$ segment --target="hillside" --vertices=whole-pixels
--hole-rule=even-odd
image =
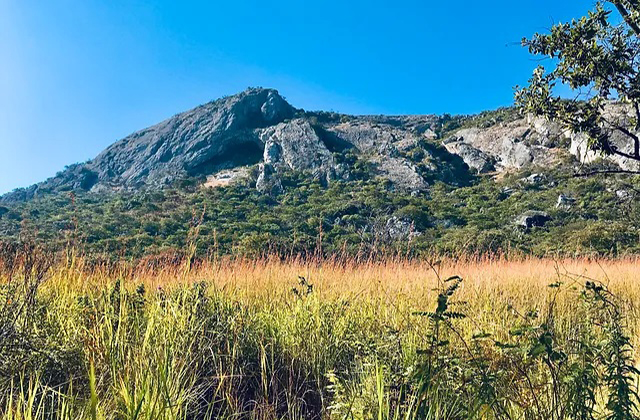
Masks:
[[[308,112],[291,106],[276,90],[255,88],[192,109],[118,141],[89,162],[71,165],[54,177],[31,187],[17,190],[0,198],[0,238],[33,236],[50,245],[61,246],[73,241],[94,252],[136,256],[195,247],[196,252],[289,253],[337,253],[437,252],[450,253],[520,252],[538,254],[618,254],[639,252],[639,206],[636,199],[637,177],[574,177],[575,173],[610,166],[629,168],[630,162],[598,159],[586,153],[581,136],[565,134],[551,123],[522,119],[514,110],[504,109],[473,116],[354,116],[325,112]]]

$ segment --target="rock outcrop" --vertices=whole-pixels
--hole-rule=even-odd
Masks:
[[[515,223],[516,225],[528,230],[534,227],[540,227],[544,226],[547,222],[551,221],[551,218],[546,212],[530,210],[525,212],[516,218]]]
[[[603,131],[607,136],[612,146],[619,151],[630,155],[634,154],[634,143],[629,136],[621,131],[620,128],[627,129],[632,135],[640,136],[640,134],[633,129],[636,116],[636,112],[632,107],[618,103],[613,102],[605,105],[603,123],[601,127]],[[582,163],[590,163],[604,156],[600,153],[590,150],[588,143],[588,138],[582,133],[565,133],[571,140],[570,147],[570,151]],[[605,158],[623,170],[634,171],[640,170],[640,162],[617,154],[612,154]]]
[[[388,178],[397,188],[417,192],[427,189],[428,181],[424,176],[424,168],[433,172],[433,179],[446,172],[449,159],[445,162],[437,156],[426,156],[422,173],[412,160],[402,154],[416,147],[420,141],[435,136],[431,127],[438,118],[434,116],[402,116],[394,117],[378,116],[318,118],[322,113],[306,113],[291,106],[273,89],[251,88],[239,94],[214,101],[177,115],[149,128],[137,132],[113,144],[89,162],[73,165],[46,181],[28,188],[17,190],[0,198],[3,201],[22,201],[51,192],[80,190],[98,192],[163,188],[185,178],[194,177],[206,179],[202,184],[212,187],[224,185],[249,173],[244,167],[258,165],[257,189],[275,194],[282,190],[280,178],[284,171],[298,171],[306,173],[326,184],[336,179],[350,180],[349,167],[336,161],[334,154],[349,150],[361,159],[369,161],[374,175]]]
[[[579,135],[566,135],[555,125],[541,119],[527,120],[522,118],[475,127],[468,124],[456,131],[443,128],[452,117],[422,116],[353,116],[322,112],[306,112],[295,108],[273,89],[251,88],[239,94],[223,98],[174,116],[156,125],[132,134],[110,146],[91,161],[70,166],[45,182],[7,194],[0,201],[24,201],[49,192],[78,191],[104,192],[162,188],[186,178],[202,179],[203,185],[211,187],[222,186],[257,173],[255,184],[260,191],[276,194],[282,191],[281,175],[287,171],[297,171],[305,173],[326,185],[335,180],[353,180],[353,169],[343,159],[347,154],[367,164],[370,175],[387,179],[394,188],[416,194],[424,193],[432,183],[439,181],[458,186],[468,184],[476,174],[491,173],[533,166],[549,166],[557,162],[562,155],[571,152],[583,163],[598,157],[586,149],[585,140]],[[623,169],[637,169],[637,163],[623,158],[614,161]],[[617,109],[617,114],[623,121],[626,114]],[[621,149],[627,146],[619,139]],[[440,138],[443,133],[453,133]],[[257,172],[248,168],[257,167]]]
[[[261,160],[263,147],[260,130],[280,123],[294,116],[296,110],[281,97],[276,90],[268,89],[249,89],[239,94],[217,100],[172,117],[156,125],[137,132],[113,144],[91,161],[70,167],[49,180],[27,189],[18,190],[5,196],[4,201],[29,199],[39,194],[55,191],[80,189],[86,191],[134,190],[145,188],[160,188],[186,177],[212,174],[218,171],[244,165],[256,164]]]
[[[410,240],[422,234],[416,230],[413,221],[409,219],[405,218],[400,218],[393,216],[386,221],[385,228],[385,232],[388,237],[391,241],[404,240]]]
[[[576,200],[574,198],[567,196],[561,193],[558,197],[556,204],[556,208],[567,210],[571,208],[574,204]]]
[[[539,119],[532,121],[523,119],[503,123],[499,123],[486,128],[465,128],[460,130],[443,142],[450,152],[461,156],[470,167],[481,173],[494,170],[499,171],[522,168],[529,165],[538,166],[546,166],[555,163],[559,154],[559,150],[556,146],[556,141],[564,135],[557,126]]]
[[[320,138],[315,130],[307,120],[298,118],[292,121],[279,124],[261,131],[259,135],[261,143],[264,145],[263,162],[260,166],[260,174],[256,186],[262,193],[268,189],[268,181],[275,173],[290,170],[311,172],[314,178],[318,179],[325,184],[336,177],[336,165],[331,152]]]
[[[389,179],[396,185],[406,190],[419,191],[426,189],[428,185],[424,178],[419,173],[415,165],[409,160],[401,156],[401,152],[416,146],[420,140],[419,135],[412,131],[397,128],[392,125],[365,119],[361,121],[356,120],[327,127],[327,131],[332,134],[334,138],[339,139],[354,148],[360,153],[366,156],[373,163],[383,176]]]
[[[587,137],[582,133],[574,133],[564,130],[557,124],[542,118],[518,118],[510,121],[498,123],[484,128],[476,127],[464,128],[457,131],[443,142],[448,151],[462,157],[469,167],[480,173],[495,171],[516,170],[528,166],[548,166],[556,164],[567,151],[581,163],[590,163],[603,158],[623,170],[636,171],[640,170],[640,162],[616,154],[605,156],[601,153],[592,151],[589,146]],[[607,105],[605,113],[607,124],[602,127],[611,140],[614,147],[624,153],[633,154],[633,143],[628,136],[622,133],[617,127],[632,127],[633,111],[619,104],[612,103]]]
[[[262,143],[256,130],[279,123],[293,116],[295,110],[275,90],[259,89],[250,89],[240,94],[218,100],[173,117],[157,125],[133,134],[109,147],[86,166],[96,174],[96,183],[125,188],[137,188],[145,186],[164,186],[182,177],[212,173],[224,169],[245,164],[255,164],[261,159]]]
[[[494,158],[464,141],[464,137],[453,137],[444,142],[446,149],[451,153],[460,156],[467,165],[478,173],[485,173],[495,171]]]

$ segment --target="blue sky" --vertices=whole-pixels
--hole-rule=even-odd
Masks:
[[[387,0],[267,1],[81,0],[0,0],[0,193],[41,181],[71,163],[87,160],[121,137],[209,100],[253,86],[276,87],[294,106],[358,114],[365,113],[472,113],[512,104],[513,85],[525,83],[537,63],[517,44],[522,37],[547,29],[554,23],[583,15],[595,2],[591,0],[473,1]]]

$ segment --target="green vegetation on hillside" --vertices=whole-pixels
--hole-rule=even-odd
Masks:
[[[171,251],[184,251],[195,244],[197,253],[236,254],[322,254],[358,255],[435,252],[444,254],[513,252],[540,255],[620,255],[640,252],[640,206],[634,187],[639,181],[635,178],[573,177],[573,168],[537,169],[508,175],[497,181],[489,177],[478,178],[466,187],[455,187],[435,180],[429,191],[418,194],[396,191],[390,183],[372,176],[370,167],[356,161],[351,163],[354,181],[336,181],[325,187],[305,173],[291,173],[283,177],[284,193],[275,197],[256,192],[252,180],[213,189],[202,188],[194,178],[168,190],[104,195],[59,193],[23,203],[0,208],[0,235],[6,238],[33,237],[50,246],[62,247],[71,242],[91,252],[135,256]],[[552,219],[543,226],[527,228],[516,225],[516,218],[527,211],[545,211]],[[567,197],[566,203],[557,206],[559,195]]]

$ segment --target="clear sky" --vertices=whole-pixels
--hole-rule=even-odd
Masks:
[[[373,114],[473,113],[512,104],[513,85],[524,84],[537,64],[518,43],[521,38],[549,28],[553,23],[581,16],[594,4],[594,0],[497,0],[486,2],[471,0],[445,1],[417,0],[329,0],[312,2],[300,0],[205,0],[0,0],[0,193],[41,181],[69,164],[90,159],[108,145],[130,133],[202,103],[252,86],[275,87],[296,107]]]

